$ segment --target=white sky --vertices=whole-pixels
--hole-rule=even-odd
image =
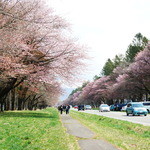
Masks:
[[[74,36],[79,39],[80,43],[82,43],[90,47],[89,55],[93,57],[92,61],[88,62],[91,64],[88,68],[89,73],[86,77],[86,79],[92,80],[95,75],[99,75],[105,63],[108,58],[114,58],[118,54],[124,54],[127,49],[128,45],[132,42],[133,37],[139,32],[143,35],[150,39],[150,0],[48,0],[49,5],[54,8],[57,14],[63,17],[72,25],[71,28]]]

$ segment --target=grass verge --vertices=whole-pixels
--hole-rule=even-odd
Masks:
[[[75,111],[71,111],[71,116],[76,119],[77,119],[83,124],[90,128],[92,131],[96,133],[95,139],[101,139],[105,140],[122,149],[123,150],[146,150],[150,149],[150,127],[141,125],[119,120],[101,116],[90,114]]]
[[[0,150],[71,150],[76,150],[78,149],[78,145],[76,139],[68,134],[66,132],[65,128],[63,127],[59,117],[58,111],[53,108],[49,108],[41,111],[13,111],[8,112],[0,113]]]

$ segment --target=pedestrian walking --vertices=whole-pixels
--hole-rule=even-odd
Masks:
[[[63,106],[61,104],[58,108],[58,109],[60,112],[61,115],[63,112]]]
[[[63,110],[65,113],[66,109],[66,105],[63,105]]]
[[[66,114],[69,114],[70,105],[67,105],[66,108]]]

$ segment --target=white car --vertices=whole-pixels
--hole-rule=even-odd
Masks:
[[[91,110],[93,108],[89,105],[85,105],[85,109],[87,110]]]
[[[147,109],[148,113],[150,113],[150,101],[145,101],[143,102],[142,102],[145,108]]]
[[[108,112],[110,111],[110,107],[106,104],[101,104],[99,107],[99,112],[105,112],[103,111]]]
[[[122,107],[121,111],[126,111],[127,105],[126,105]]]

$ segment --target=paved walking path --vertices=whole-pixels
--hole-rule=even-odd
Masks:
[[[113,146],[105,141],[101,140],[93,139],[95,135],[93,132],[86,127],[84,126],[78,121],[74,119],[68,114],[69,115],[63,114],[61,115],[61,119],[62,121],[64,126],[67,128],[67,132],[70,134],[75,136],[81,138],[78,142],[81,149],[82,150],[119,150]]]

